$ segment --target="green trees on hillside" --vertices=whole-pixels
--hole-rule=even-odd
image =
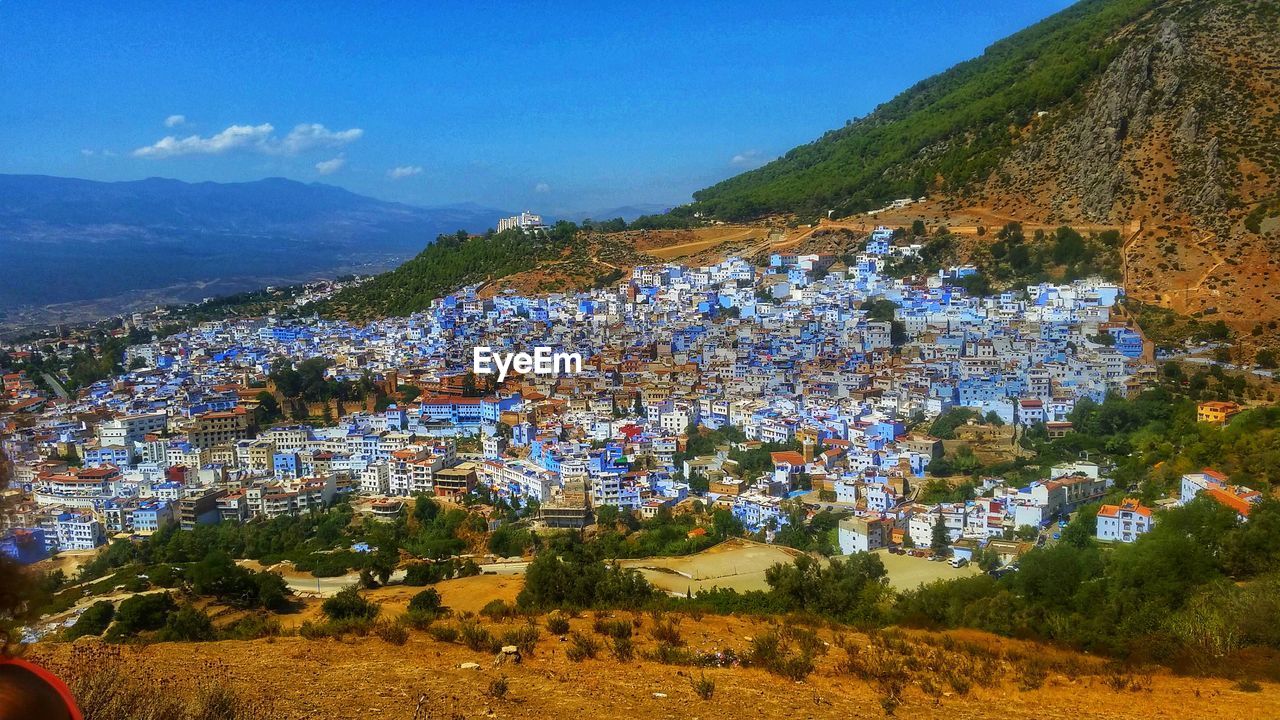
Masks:
[[[560,221],[545,233],[528,233],[512,230],[470,238],[463,233],[440,236],[416,256],[391,272],[382,274],[363,284],[343,291],[318,307],[323,312],[340,312],[354,318],[364,318],[382,314],[405,315],[428,308],[431,301],[464,285],[502,277],[534,268],[539,260],[550,257],[572,241],[577,232],[576,224]]]
[[[1124,41],[1109,41],[1120,27],[1138,18],[1155,4],[1152,0],[1086,0],[992,45],[980,56],[920,82],[866,116],[811,143],[793,149],[778,160],[695,193],[693,210],[728,219],[744,219],[775,212],[793,212],[816,217],[833,208],[841,215],[866,210],[894,198],[922,195],[940,179],[943,188],[954,189],[987,177],[1035,114],[1079,99],[1082,89],[1126,46]]]

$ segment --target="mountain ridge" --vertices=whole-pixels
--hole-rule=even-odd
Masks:
[[[156,177],[130,181],[108,182],[43,175],[0,175],[0,286],[0,310],[92,301],[100,310],[129,309],[128,298],[161,290],[163,299],[181,301],[202,298],[211,284],[221,293],[257,288],[265,281],[283,282],[358,270],[375,271],[412,256],[441,233],[464,229],[480,231],[493,226],[504,211],[480,206],[447,206],[425,208],[370,198],[333,185],[274,178],[234,183],[190,182]]]

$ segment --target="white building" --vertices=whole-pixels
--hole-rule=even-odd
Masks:
[[[545,229],[546,227],[541,216],[527,211],[524,211],[517,215],[500,219],[497,226],[497,231],[500,232],[513,229],[519,229],[526,232],[532,230]]]
[[[1138,500],[1126,498],[1120,505],[1102,505],[1097,514],[1097,522],[1096,535],[1099,540],[1116,541],[1128,543],[1134,541],[1142,534],[1150,530],[1153,521],[1151,509],[1140,504]]]

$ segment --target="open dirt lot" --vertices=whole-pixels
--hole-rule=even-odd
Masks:
[[[697,554],[683,557],[651,558],[623,561],[622,566],[637,569],[656,587],[669,593],[682,594],[716,587],[729,588],[741,591],[769,589],[764,578],[766,569],[777,563],[790,563],[800,552],[787,548],[762,544],[744,540],[730,540]]]
[[[972,563],[962,568],[952,568],[947,562],[935,561],[903,555],[895,555],[881,550],[876,552],[888,572],[890,584],[895,590],[903,591],[914,589],[920,585],[929,583],[939,579],[951,579],[980,574],[981,570]]]

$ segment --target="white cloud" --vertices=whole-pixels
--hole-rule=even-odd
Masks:
[[[538,193],[548,193],[552,190],[549,184],[545,182],[538,182],[535,186],[534,190]]]
[[[180,139],[174,136],[167,136],[151,145],[139,148],[133,151],[133,155],[137,157],[163,158],[193,154],[220,154],[233,150],[247,148],[259,148],[270,138],[274,128],[270,123],[255,126],[245,125],[233,125],[215,135],[206,138],[198,135],[193,135]]]
[[[764,160],[761,151],[752,149],[734,155],[730,160],[730,164],[737,167],[751,167],[763,164]]]
[[[319,162],[315,164],[315,169],[322,175],[329,175],[337,172],[345,166],[346,161],[344,157],[340,155],[339,156],[329,160]]]
[[[89,148],[85,148],[80,150],[81,155],[85,157],[91,157],[98,156],[110,158],[116,156],[115,152],[109,149],[97,150]]]
[[[95,155],[97,152],[92,149],[84,148],[86,149],[81,149],[80,153],[86,157],[90,157]]]
[[[135,149],[132,154],[137,157],[163,158],[195,154],[219,154],[239,150],[271,155],[294,155],[314,149],[339,147],[359,139],[364,133],[359,127],[334,132],[319,124],[301,124],[296,126],[282,139],[274,135],[275,127],[269,123],[257,125],[234,125],[212,136],[206,137],[192,135],[182,138],[167,136],[151,145]]]
[[[175,114],[167,117],[164,122],[164,126],[171,128],[185,124],[186,120],[185,115],[179,114]]]
[[[424,171],[421,166],[400,166],[390,169],[387,174],[389,178],[396,180],[420,174]]]
[[[323,125],[317,123],[296,125],[290,132],[276,147],[281,154],[291,155],[317,148],[339,147],[359,139],[363,134],[363,129],[355,128],[339,131],[330,131]]]

